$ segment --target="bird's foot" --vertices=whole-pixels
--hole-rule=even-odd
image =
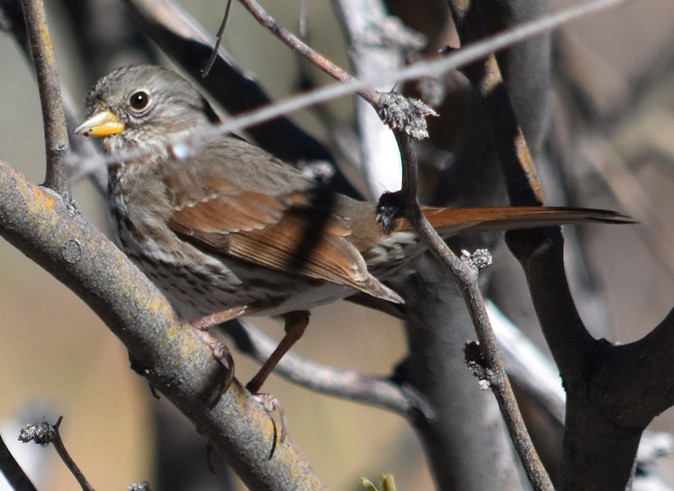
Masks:
[[[252,393],[253,398],[259,403],[260,403],[271,419],[274,429],[275,435],[278,434],[276,423],[272,416],[277,410],[280,417],[281,429],[279,443],[283,443],[287,435],[287,422],[285,412],[282,405],[274,395],[267,393]],[[272,448],[271,455],[273,455],[275,444]],[[276,443],[276,438],[274,440]]]

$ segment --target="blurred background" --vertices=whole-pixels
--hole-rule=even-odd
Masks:
[[[618,208],[645,225],[593,229],[591,251],[605,290],[612,323],[611,342],[635,341],[653,328],[671,308],[674,295],[674,249],[672,241],[674,198],[674,55],[674,4],[667,0],[633,0],[615,9],[574,22],[558,35],[567,56],[553,67],[559,77],[566,75],[581,83],[588,106],[578,108],[603,118],[599,134],[572,143],[586,146],[584,155],[593,155],[592,160],[579,162],[578,186],[583,186],[583,174],[601,173],[608,182],[608,189],[586,190],[590,200],[580,205],[617,207],[605,196],[615,193]],[[69,451],[90,481],[99,489],[124,489],[132,481],[153,480],[152,459],[154,436],[150,389],[129,367],[126,350],[81,300],[4,241],[0,239],[0,422],[17,417],[20,425],[47,417],[51,423],[63,414],[61,432]],[[333,489],[357,489],[360,475],[376,480],[381,472],[393,472],[400,490],[433,488],[420,446],[404,419],[390,413],[310,392],[273,375],[264,387],[285,406],[289,430],[320,476]],[[405,335],[397,322],[384,315],[342,302],[313,312],[311,325],[296,349],[303,355],[332,366],[388,375],[405,353]],[[44,176],[43,136],[38,95],[31,68],[9,34],[0,35],[0,156],[36,183]],[[289,50],[255,23],[235,2],[223,45],[243,67],[255,74],[274,99],[297,92],[296,60]],[[62,81],[70,88],[82,107],[90,82],[72,52],[74,43],[57,2],[46,2]],[[343,67],[349,67],[338,27],[329,1],[308,1],[309,43]],[[82,212],[102,229],[108,231],[105,202],[89,183],[81,180],[73,188]],[[49,447],[35,449],[45,457],[45,489],[76,489],[74,481]],[[216,33],[223,10],[222,2],[181,2],[212,33]],[[265,2],[265,6],[284,25],[295,31],[300,2]],[[329,105],[334,117],[347,123],[353,114],[350,100],[341,100]],[[257,365],[235,352],[238,378],[245,380],[254,373]],[[314,114],[305,113],[292,118],[322,140]],[[656,428],[674,432],[674,413],[670,410],[653,423]],[[671,460],[660,463],[658,471],[674,486]],[[283,328],[273,321],[259,322],[277,339]],[[17,432],[0,426],[5,441],[15,440]],[[551,1],[553,10],[577,2]],[[200,450],[206,460],[206,441]],[[32,407],[30,420],[23,412]],[[540,344],[540,333],[531,334]]]

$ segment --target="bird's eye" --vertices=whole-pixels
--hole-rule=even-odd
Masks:
[[[132,94],[129,99],[129,103],[132,108],[136,110],[141,110],[145,109],[148,105],[150,100],[149,94],[144,91],[137,91]]]

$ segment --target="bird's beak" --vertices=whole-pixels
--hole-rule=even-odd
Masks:
[[[74,133],[86,136],[101,138],[121,133],[125,128],[124,124],[119,117],[109,110],[102,110],[89,118],[74,130]]]

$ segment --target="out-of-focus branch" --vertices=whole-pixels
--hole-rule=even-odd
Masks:
[[[275,445],[276,434],[271,420],[265,410],[235,381],[212,408],[213,399],[225,375],[225,368],[213,358],[212,352],[195,330],[179,317],[156,288],[120,251],[54,193],[30,183],[6,163],[0,160],[0,234],[80,296],[125,344],[136,367],[155,389],[163,394],[177,406],[210,441],[213,446],[228,462],[248,486],[254,489],[324,489],[323,485],[289,438]],[[273,458],[269,459],[269,451],[275,447]]]
[[[42,0],[22,0],[21,4],[24,13],[25,23],[38,83],[43,116],[43,121],[45,136],[47,170],[46,174],[45,185],[62,195],[69,194],[70,187],[67,174],[61,160],[68,150],[68,138],[64,112],[61,100],[59,79],[57,73],[53,45],[47,25],[47,21]]]
[[[13,35],[26,57],[31,61],[31,47],[28,41],[26,26],[22,15],[20,9],[11,9],[7,6],[0,5],[4,18],[8,25],[1,27]],[[73,128],[79,125],[81,121],[81,111],[78,111],[77,106],[70,92],[67,88],[61,88],[61,102],[67,125],[67,127]],[[98,153],[90,139],[76,138],[71,149],[80,158],[85,160],[90,157],[95,158]],[[107,170],[100,164],[98,169],[92,170],[88,173],[91,177],[93,182],[98,190],[103,193],[106,187],[107,179]],[[78,169],[69,169],[65,162],[60,167],[64,167],[63,171],[68,177],[71,170],[77,172]]]

